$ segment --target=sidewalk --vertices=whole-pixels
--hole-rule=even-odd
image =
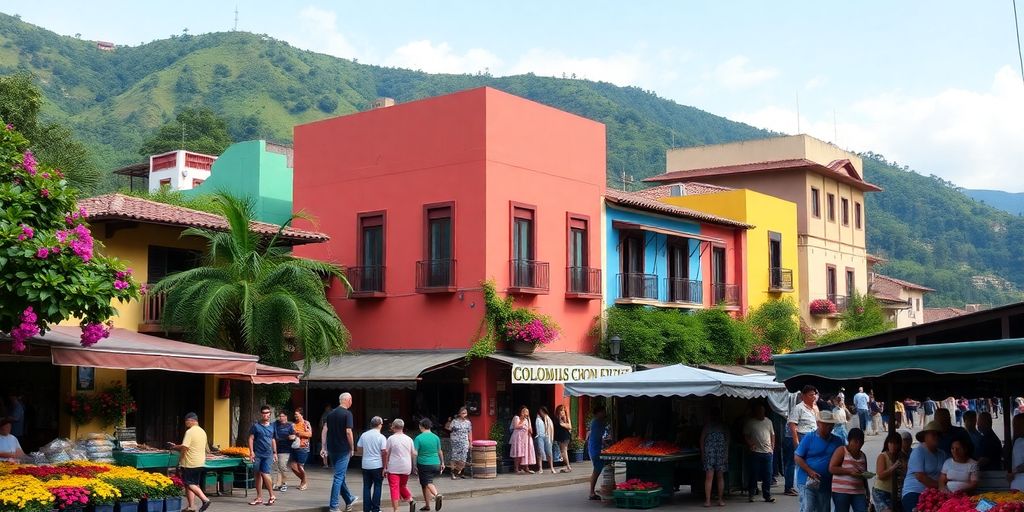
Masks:
[[[445,501],[492,495],[500,493],[546,488],[588,482],[591,472],[591,463],[587,461],[573,464],[573,472],[552,474],[548,472],[541,474],[528,475],[500,474],[494,479],[462,479],[453,481],[447,473],[435,480],[435,484],[444,496]],[[289,491],[276,493],[278,499],[272,507],[256,507],[247,505],[255,496],[255,489],[249,489],[249,498],[245,497],[244,489],[235,488],[233,496],[210,496],[213,501],[211,512],[325,512],[327,508],[333,472],[318,466],[306,468],[309,487],[304,491],[297,491],[297,478],[289,474]],[[346,479],[350,492],[360,498],[354,510],[362,510],[362,475],[360,470],[350,470]],[[422,493],[417,480],[414,476],[410,479],[409,488],[418,504],[422,506]],[[382,509],[390,511],[390,497],[388,485],[385,480],[382,496]],[[265,490],[263,500],[268,498]]]

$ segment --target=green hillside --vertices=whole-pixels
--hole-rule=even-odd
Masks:
[[[139,161],[138,149],[146,137],[184,106],[207,106],[227,118],[236,139],[263,137],[290,143],[293,125],[366,109],[374,98],[387,95],[401,102],[487,85],[605,123],[609,137],[608,172],[612,184],[622,171],[638,180],[663,171],[666,148],[765,137],[769,132],[670,101],[642,89],[597,82],[526,75],[497,78],[485,75],[444,75],[368,65],[302,50],[268,37],[243,32],[185,35],[103,53],[92,42],[59,35],[0,13],[0,74],[24,70],[36,73],[48,101],[44,113],[48,120],[68,124],[94,151],[94,156],[104,169]],[[1024,287],[1017,242],[1024,240],[1024,220],[976,202],[941,180],[917,174],[873,155],[865,155],[866,177],[887,189],[867,200],[868,249],[891,259],[883,271],[939,289],[928,300],[929,305],[962,305],[965,301],[998,304],[1024,299],[1017,287]],[[112,178],[103,189],[118,186]]]

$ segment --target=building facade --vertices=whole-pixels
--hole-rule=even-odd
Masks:
[[[837,326],[839,315],[845,308],[848,295],[867,292],[867,268],[865,242],[866,222],[864,193],[882,190],[864,179],[861,157],[804,134],[744,142],[669,150],[667,156],[666,173],[644,180],[661,184],[694,182],[754,191],[795,203],[797,212],[798,284],[802,322],[819,333]]]
[[[285,222],[292,216],[293,158],[292,148],[262,140],[253,140],[232,144],[213,162],[209,174],[204,181],[182,192],[186,197],[223,192],[248,200],[252,203],[254,219],[279,225]]]
[[[601,198],[605,189],[605,132],[604,125],[486,87],[297,126],[295,130],[295,208],[317,217],[317,227],[331,236],[330,244],[297,248],[295,254],[344,264],[352,291],[334,285],[328,297],[351,332],[354,355],[340,357],[309,375],[310,386],[324,392],[310,395],[310,408],[336,403],[337,390],[355,391],[357,422],[375,415],[444,419],[469,403],[476,438],[485,438],[492,424],[503,421],[518,405],[553,407],[564,400],[560,389],[567,373],[622,367],[590,356],[597,341],[591,332],[601,311]],[[516,304],[550,316],[561,328],[559,339],[528,357],[498,352],[491,357],[466,360],[466,352],[481,334],[485,310],[482,284],[490,280],[500,296],[512,296]]]

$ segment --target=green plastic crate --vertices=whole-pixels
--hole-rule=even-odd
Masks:
[[[215,472],[205,472],[203,479],[203,490],[205,494],[210,495],[216,495],[218,490],[218,474]]]
[[[221,472],[220,475],[220,493],[229,495],[233,494],[234,480],[234,474],[230,472]]]
[[[642,491],[616,490],[613,493],[615,504],[617,508],[635,509],[651,509],[659,506],[661,502],[661,489],[654,489]]]

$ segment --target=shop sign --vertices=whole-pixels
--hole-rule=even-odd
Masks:
[[[523,365],[515,364],[512,368],[512,382],[519,384],[561,384],[567,382],[574,382],[590,380],[610,376],[632,373],[632,368],[628,366],[576,366],[554,365]]]

